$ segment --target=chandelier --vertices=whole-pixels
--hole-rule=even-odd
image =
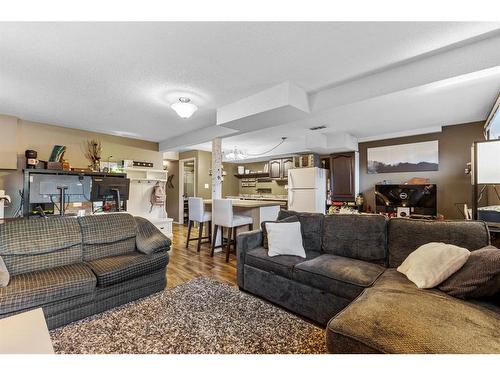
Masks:
[[[281,145],[286,141],[287,137],[282,137],[280,142],[278,144],[274,146],[270,149],[260,153],[246,153],[239,149],[235,146],[234,148],[227,152],[223,152],[223,157],[224,159],[234,161],[243,160],[249,157],[256,157],[263,156],[273,151]]]
[[[246,154],[241,150],[236,147],[233,147],[235,148],[231,150],[226,153],[227,152],[223,152],[223,155],[226,160],[231,160],[235,161],[239,160],[243,160],[247,158]]]

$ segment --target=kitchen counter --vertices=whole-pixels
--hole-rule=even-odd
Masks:
[[[288,202],[288,199],[286,198],[266,197],[258,197],[238,196],[228,196],[225,198],[229,199],[238,200],[251,200],[255,201],[255,200],[260,201],[264,201],[283,202]]]
[[[255,200],[232,199],[234,208],[254,208],[267,207],[280,206],[282,202],[278,201]],[[203,204],[209,205],[213,204],[211,199],[205,199]]]

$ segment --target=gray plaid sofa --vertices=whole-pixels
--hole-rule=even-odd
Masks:
[[[0,255],[4,261],[11,277],[9,284],[5,287],[0,287],[0,318],[41,307],[50,330],[71,322],[162,290],[166,287],[166,269],[169,259],[170,240],[166,237],[151,223],[147,220],[124,213],[112,214],[88,216],[78,218],[74,217],[22,220],[11,221],[0,225]]]
[[[396,219],[387,220],[381,215],[326,215],[281,211],[278,220],[296,214],[301,222],[303,242],[307,258],[288,256],[269,257],[262,245],[262,232],[258,230],[239,234],[237,238],[237,278],[240,289],[255,294],[326,327],[327,348],[332,353],[500,353],[500,296],[484,301],[465,301],[450,296],[436,289],[421,290],[395,270],[409,254],[421,245],[430,242],[446,242],[474,250],[489,245],[489,231],[483,222],[433,222],[424,220]]]

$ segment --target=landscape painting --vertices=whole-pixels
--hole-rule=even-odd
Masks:
[[[439,166],[439,144],[437,140],[431,141],[397,145],[371,148],[367,149],[368,174],[384,173],[405,172],[437,171]]]

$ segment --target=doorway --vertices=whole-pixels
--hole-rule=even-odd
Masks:
[[[180,177],[179,186],[179,223],[187,225],[189,217],[188,204],[188,198],[196,196],[196,158],[185,159],[179,160],[179,173]]]

